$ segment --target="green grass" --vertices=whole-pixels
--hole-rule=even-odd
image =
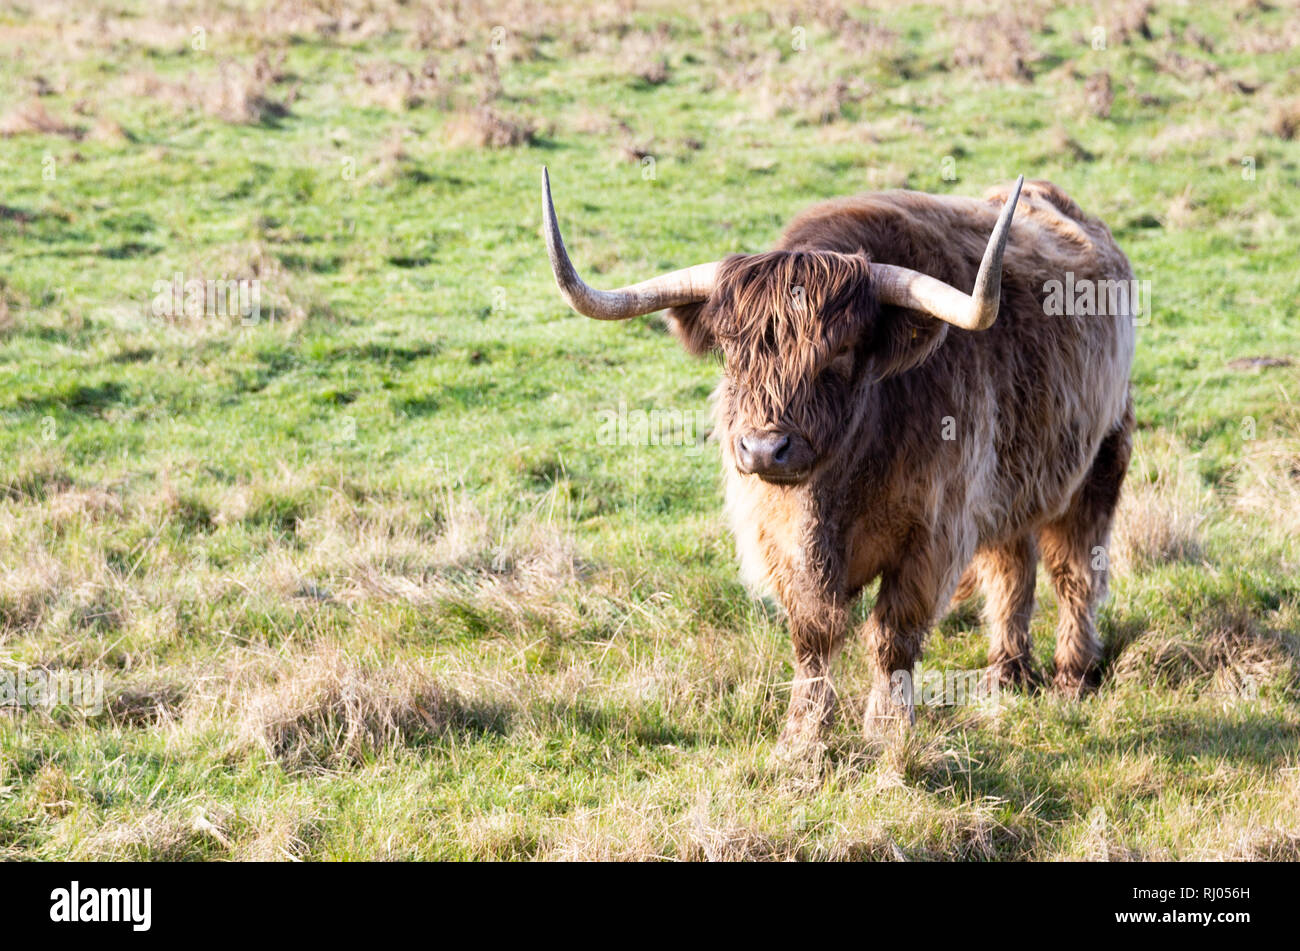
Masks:
[[[1300,360],[1300,40],[1295,3],[1208,8],[1157,2],[1139,30],[1140,6],[1046,6],[985,20],[919,5],[772,12],[741,2],[706,20],[686,4],[649,3],[623,25],[581,8],[528,7],[512,23],[469,3],[458,20],[384,2],[359,19],[210,0],[174,15],[124,0],[97,22],[84,3],[66,0],[2,12],[0,20],[0,323],[0,667],[102,671],[105,712],[0,713],[0,858],[1295,858],[1300,855],[1300,443],[1295,364],[1240,370],[1229,362],[1259,355]],[[783,621],[742,589],[722,515],[717,447],[602,445],[602,410],[703,410],[720,368],[682,355],[655,317],[611,326],[573,316],[555,293],[538,233],[540,165],[547,164],[574,260],[595,283],[613,284],[772,243],[790,216],[818,199],[892,186],[973,195],[1018,173],[1053,180],[1110,225],[1155,299],[1134,366],[1139,438],[1116,544],[1103,688],[1083,703],[1019,694],[987,706],[921,709],[912,736],[887,745],[862,739],[853,720],[871,677],[866,651],[851,641],[837,667],[842,719],[822,759],[790,765],[773,756],[792,672]],[[258,278],[269,320],[161,319],[148,312],[155,284],[185,278]],[[986,639],[973,612],[944,619],[926,646],[930,668],[982,666]],[[1033,630],[1040,663],[1050,661],[1055,604],[1043,583]]]

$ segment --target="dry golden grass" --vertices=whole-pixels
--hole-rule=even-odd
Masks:
[[[356,63],[357,76],[362,81],[363,101],[399,113],[427,106],[445,110],[451,108],[453,101],[453,86],[443,79],[443,68],[436,58],[429,57],[416,71],[392,60],[383,59]]]
[[[1115,522],[1112,563],[1120,571],[1139,571],[1164,563],[1199,560],[1203,553],[1202,529],[1212,497],[1200,484],[1196,475],[1181,467],[1154,472],[1140,461],[1125,484]]]
[[[1256,519],[1267,520],[1277,529],[1292,537],[1300,537],[1300,440],[1292,438],[1252,440],[1236,466],[1232,479],[1234,508],[1241,514]]]
[[[322,817],[313,813],[311,804],[306,802],[298,803],[291,800],[270,810],[260,810],[252,817],[242,816],[250,828],[250,834],[239,843],[233,857],[239,860],[254,861],[300,861],[307,857],[311,843],[320,833]]]
[[[1040,8],[1028,7],[1004,7],[993,13],[981,16],[972,21],[964,16],[954,16],[950,21],[949,30],[954,42],[953,63],[960,69],[973,71],[986,80],[1002,83],[1012,82],[1033,83],[1037,65],[1042,56],[1034,43],[1033,34],[1041,32],[1044,14]]]
[[[47,762],[38,769],[32,780],[31,794],[42,811],[53,816],[60,817],[67,815],[82,796],[80,789],[60,766],[54,763]]]
[[[324,647],[294,659],[274,683],[247,696],[233,698],[237,738],[259,746],[289,769],[318,769],[357,764],[393,744],[407,742],[421,735],[437,735],[450,721],[458,708],[452,695],[419,666],[391,664],[373,668],[359,665],[333,649]]]
[[[188,695],[186,681],[195,675],[191,672],[188,677],[180,671],[171,670],[164,674],[156,672],[120,677],[105,684],[104,712],[113,724],[130,728],[166,726],[174,721]]]
[[[0,119],[0,137],[9,137],[26,134],[49,135],[57,135],[75,139],[81,138],[85,133],[85,129],[54,116],[39,99],[34,99],[13,108]]]
[[[1084,93],[1088,109],[1098,118],[1108,118],[1115,99],[1114,84],[1110,74],[1104,70],[1090,76],[1084,84]]]
[[[1253,699],[1266,688],[1291,689],[1300,671],[1300,645],[1292,635],[1270,629],[1264,622],[1241,609],[1229,606],[1165,629],[1148,631],[1120,655],[1112,674],[1116,682],[1177,689],[1188,685],[1220,696]]]
[[[230,59],[221,60],[214,70],[193,73],[181,80],[171,80],[149,71],[139,70],[126,77],[120,84],[121,93],[130,97],[164,103],[179,112],[197,112],[236,124],[252,125],[273,122],[288,116],[298,93],[296,85],[285,91],[276,91],[276,87],[289,79],[265,53],[246,64]]]
[[[1295,139],[1300,132],[1300,98],[1287,102],[1278,103],[1274,106],[1269,116],[1268,129],[1271,134],[1281,139],[1289,141]]]
[[[76,843],[75,852],[80,860],[121,861],[139,860],[146,856],[155,861],[183,861],[226,852],[232,847],[227,827],[233,818],[233,813],[221,805],[190,802],[167,807],[138,809],[130,818],[116,819],[90,831],[88,835]]]
[[[528,144],[535,140],[537,128],[526,120],[501,113],[491,107],[483,106],[476,109],[455,113],[448,117],[443,128],[444,141],[450,148],[487,148],[496,149],[516,147]]]
[[[1167,228],[1178,230],[1186,230],[1195,226],[1198,216],[1198,202],[1193,193],[1190,185],[1171,201],[1163,217]]]
[[[32,629],[40,623],[48,606],[58,589],[62,569],[58,560],[43,550],[22,552],[21,560],[16,558],[0,567],[0,642],[7,640],[10,635]]]
[[[251,69],[236,63],[223,63],[215,82],[197,82],[188,86],[186,94],[191,100],[198,102],[207,113],[229,122],[245,124],[256,124],[282,118],[288,115],[297,93],[296,87],[281,95],[273,94],[270,87],[283,80],[271,66],[263,67],[263,61],[256,61]]]
[[[672,790],[672,796],[690,796],[688,809],[668,812],[656,803],[655,789],[647,789],[641,798],[621,798],[596,808],[584,809],[549,828],[538,846],[539,858],[563,861],[649,861],[667,859],[691,861],[903,861],[928,855],[904,855],[897,838],[915,830],[904,829],[905,824],[864,815],[810,815],[802,784],[768,789],[766,803],[739,790],[744,787],[724,766],[720,774],[703,772],[694,791]],[[927,814],[925,833],[935,854],[956,853],[972,858],[991,856],[996,837],[1018,833],[1007,829],[994,818],[995,802],[980,807]],[[862,802],[847,803],[846,813],[858,805],[869,810],[867,797],[873,797],[878,805],[911,795],[902,787],[881,785],[879,775],[851,777],[866,788]],[[503,817],[480,832],[487,837],[518,829],[518,817]],[[780,832],[774,831],[763,815],[775,806],[789,818]],[[838,833],[829,844],[825,832],[836,825]],[[841,775],[827,778],[847,782],[850,777]],[[479,848],[491,854],[491,843]]]

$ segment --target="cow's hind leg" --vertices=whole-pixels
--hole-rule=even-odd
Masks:
[[[989,679],[991,684],[1000,687],[1036,685],[1040,679],[1033,666],[1030,621],[1034,605],[1037,553],[1033,539],[1027,535],[978,552],[973,566],[985,595],[984,619],[989,631]]]
[[[1131,452],[1132,412],[1131,405],[1123,421],[1103,442],[1084,483],[1080,486],[1063,517],[1044,526],[1039,533],[1040,548],[1057,596],[1059,614],[1055,655],[1055,688],[1068,695],[1076,697],[1097,686],[1098,665],[1102,646],[1095,630],[1094,611],[1106,591],[1109,560],[1108,545],[1112,521]]]
[[[973,561],[967,568],[961,577],[948,607],[949,612],[956,611],[976,594],[979,589],[979,576],[977,564]]]

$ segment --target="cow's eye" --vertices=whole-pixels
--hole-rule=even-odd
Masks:
[[[853,346],[850,344],[845,344],[836,353],[831,361],[830,366],[837,372],[845,376],[850,376],[853,369]]]

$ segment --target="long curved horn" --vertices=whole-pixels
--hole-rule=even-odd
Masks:
[[[671,272],[636,284],[610,291],[597,290],[586,284],[577,273],[568,255],[557,223],[551,195],[548,170],[543,166],[543,229],[552,270],[561,294],[573,309],[586,316],[602,320],[622,320],[649,313],[665,308],[706,300],[711,294],[716,282],[717,262],[701,264]]]
[[[1016,207],[1024,179],[1022,174],[1017,180],[992,232],[979,269],[972,294],[968,295],[940,280],[907,268],[893,265],[875,264],[871,265],[871,276],[878,298],[884,303],[925,312],[952,325],[969,330],[985,330],[995,322],[999,309],[1002,259],[1009,233],[1010,223]]]

